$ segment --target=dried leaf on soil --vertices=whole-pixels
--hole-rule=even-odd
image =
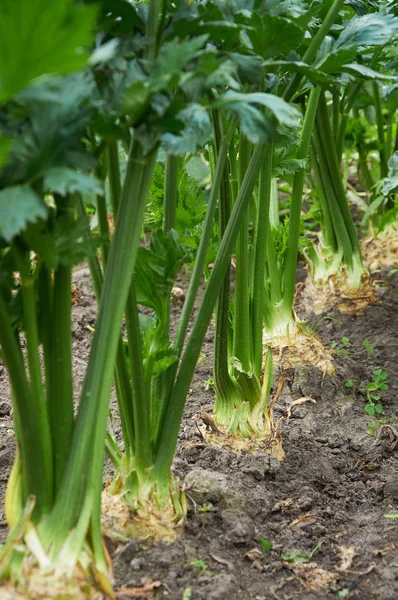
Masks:
[[[158,580],[152,581],[142,577],[140,586],[131,587],[123,586],[117,590],[118,595],[122,598],[154,598],[156,590],[163,584]]]
[[[305,589],[310,589],[315,591],[328,590],[332,584],[333,584],[337,581],[338,575],[317,566],[317,563],[313,562],[305,564],[296,564],[292,565],[288,563],[285,563],[293,572]]]
[[[358,548],[354,546],[335,546],[334,548],[340,557],[341,562],[338,568],[339,571],[345,571],[351,567],[354,558],[358,553]]]

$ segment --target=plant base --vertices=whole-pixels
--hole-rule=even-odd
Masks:
[[[183,527],[186,514],[186,506],[184,493],[175,485],[167,501],[160,503],[153,488],[149,493],[141,494],[140,498],[129,503],[125,492],[117,490],[117,485],[109,479],[102,494],[102,529],[105,535],[112,539],[123,541],[133,538],[144,539],[152,538],[155,542],[164,541],[171,544],[183,531]]]
[[[367,305],[377,303],[377,298],[375,293],[374,286],[371,276],[366,271],[362,274],[359,285],[354,287],[350,283],[350,278],[344,266],[337,274],[329,276],[328,281],[318,281],[314,280],[308,275],[301,295],[301,299],[304,304],[311,307],[311,312],[318,314],[322,314],[326,309],[337,308],[341,314],[361,314]]]
[[[203,425],[199,430],[205,442],[211,446],[225,449],[232,453],[240,455],[243,451],[248,452],[254,455],[260,452],[265,452],[281,461],[284,459],[285,454],[282,445],[282,438],[279,429],[279,423],[270,419],[268,431],[264,431],[263,435],[259,436],[243,437],[240,433],[233,435],[229,432],[227,427],[216,424],[212,416],[202,410],[202,417]]]
[[[109,583],[109,589],[106,593],[103,588],[104,581],[100,581],[95,574],[84,572],[83,569],[76,569],[72,578],[68,578],[58,575],[56,571],[49,573],[42,569],[30,566],[27,560],[23,567],[23,571],[18,582],[15,586],[10,583],[0,584],[0,598],[3,600],[74,600],[111,600],[115,597]]]
[[[299,322],[293,323],[288,333],[280,334],[269,336],[264,331],[263,340],[263,344],[271,348],[273,353],[274,364],[280,364],[282,372],[288,369],[293,368],[298,364],[305,364],[312,365],[318,368],[325,374],[333,376],[335,372],[332,356],[330,352],[323,344],[319,338],[313,334],[305,331]]]
[[[377,236],[364,238],[361,243],[361,249],[363,260],[370,272],[378,271],[384,268],[398,267],[398,222],[385,227]]]

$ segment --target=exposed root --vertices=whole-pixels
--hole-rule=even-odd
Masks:
[[[343,314],[361,314],[366,306],[377,303],[377,299],[374,288],[373,282],[371,276],[366,272],[362,274],[360,285],[354,288],[350,285],[349,276],[346,270],[343,267],[338,274],[329,276],[328,281],[314,281],[308,274],[301,297],[302,302],[310,307],[311,312],[317,314],[321,314],[327,309],[335,307]]]
[[[309,332],[304,331],[300,323],[297,323],[285,334],[269,336],[264,331],[263,344],[272,348],[274,363],[279,363],[283,372],[294,367],[298,364],[305,364],[312,365],[318,368],[325,374],[334,375],[335,372],[332,355],[317,336]]]
[[[220,425],[215,425],[214,421],[206,412],[202,411],[202,419],[205,425],[200,428],[200,432],[206,442],[213,447],[224,448],[230,452],[239,455],[244,451],[249,452],[254,455],[260,452],[265,452],[281,461],[284,459],[285,454],[282,445],[282,438],[279,429],[280,423],[270,419],[268,431],[264,431],[263,435],[259,436],[252,435],[250,438],[243,437],[240,433],[233,435],[229,433],[228,428]],[[210,419],[214,426],[210,425]]]
[[[176,489],[172,492],[166,505],[158,503],[155,493],[148,494],[142,499],[136,501],[134,506],[127,502],[125,492],[114,493],[111,487],[113,482],[109,479],[102,493],[102,529],[105,535],[112,539],[124,540],[133,538],[146,539],[150,538],[157,542],[162,541],[169,543],[175,540],[182,532],[186,512],[185,497],[183,492]]]
[[[386,227],[377,236],[364,238],[361,242],[361,251],[364,262],[370,272],[378,271],[384,267],[390,268],[398,265],[398,223],[393,223]]]

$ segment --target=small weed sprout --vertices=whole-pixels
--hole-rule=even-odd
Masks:
[[[368,425],[368,434],[372,436],[373,438],[376,428],[380,425],[386,425],[386,424],[394,422],[396,419],[395,415],[394,417],[389,418],[385,419],[376,419],[370,423]]]
[[[260,537],[259,540],[263,554],[271,551],[273,547],[273,545],[272,541],[266,540]]]
[[[369,354],[367,355],[373,356],[374,354],[374,349],[372,345],[371,345],[367,339],[363,340],[363,344],[365,351]]]
[[[204,387],[205,391],[214,390],[215,388],[214,379],[213,377],[209,377],[205,382],[204,380]]]
[[[201,506],[198,509],[202,516],[202,524],[201,529],[197,537],[199,538],[202,534],[206,525],[207,518],[207,514],[213,510],[213,505],[210,503],[206,503]]]
[[[341,354],[347,354],[349,353],[349,349],[352,347],[352,343],[350,341],[348,337],[343,336],[340,342],[332,342],[331,347],[336,353]]]
[[[381,396],[380,392],[388,390],[388,373],[382,369],[377,369],[372,372],[371,381],[366,385],[365,390],[367,398],[367,403],[364,408],[365,412],[370,416],[378,415],[383,412],[383,407],[380,400]]]
[[[353,388],[357,380],[353,379],[349,379],[344,382],[344,386],[347,388]]]
[[[203,575],[211,575],[211,571],[210,571],[206,562],[200,559],[195,559],[189,562],[189,564],[193,567],[199,569],[199,573],[198,577],[200,577]]]
[[[352,351],[353,344],[348,337],[343,336],[340,342],[332,342],[331,347],[337,354],[348,355],[353,355],[362,354],[365,352],[370,356],[374,356],[374,348],[367,339],[364,339],[362,343],[364,349],[360,351]]]

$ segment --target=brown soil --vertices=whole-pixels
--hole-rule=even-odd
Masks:
[[[296,307],[300,317],[307,316],[310,324],[318,324],[317,333],[327,346],[348,336],[353,354],[336,354],[336,376],[330,377],[313,368],[298,368],[290,373],[275,412],[281,423],[285,460],[280,463],[264,453],[233,455],[223,448],[210,447],[199,437],[197,425],[202,408],[211,413],[214,392],[205,389],[205,382],[211,375],[213,332],[209,330],[188,399],[174,466],[175,474],[185,483],[189,510],[184,536],[169,545],[134,540],[119,548],[113,558],[118,598],[146,598],[180,600],[272,600],[302,600],[346,598],[350,600],[392,600],[398,598],[398,524],[384,515],[398,512],[398,443],[395,449],[394,421],[391,429],[377,427],[372,438],[366,428],[373,419],[364,414],[365,397],[361,390],[369,381],[372,370],[381,367],[389,373],[390,387],[383,395],[384,418],[395,417],[398,382],[398,276],[398,272],[389,278],[390,288],[379,288],[380,303],[369,307],[359,316],[344,316],[332,311],[327,314],[335,320],[308,317],[303,306]],[[81,267],[74,273],[74,283],[80,292],[79,304],[73,308],[73,339],[76,393],[80,390],[88,356],[96,312],[95,299],[90,289],[88,269]],[[0,364],[0,492],[2,496],[14,454],[10,392],[4,367]],[[362,351],[364,338],[374,347],[374,357]],[[272,550],[262,552],[261,539],[272,543]],[[290,418],[287,410],[293,401],[301,398],[308,400],[292,407]],[[357,380],[354,388],[345,388],[344,383],[348,379]],[[0,534],[4,540],[6,524],[2,519]],[[174,309],[175,317],[180,309],[177,299]]]

